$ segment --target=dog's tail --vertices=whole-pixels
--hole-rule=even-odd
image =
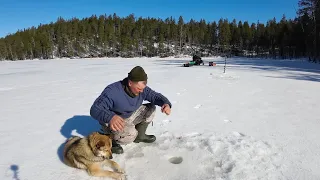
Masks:
[[[70,138],[66,139],[65,143],[72,144],[76,141],[82,139],[80,137],[76,136],[71,136]]]
[[[65,160],[66,156],[66,155],[72,146],[73,144],[78,143],[81,139],[81,138],[77,136],[73,136],[69,138],[65,141],[63,153],[63,157]]]

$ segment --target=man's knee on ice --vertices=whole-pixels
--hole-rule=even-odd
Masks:
[[[129,144],[133,142],[136,138],[138,134],[138,131],[135,129],[131,129],[130,132],[123,135],[116,135],[114,136],[114,140],[118,141],[117,142],[117,143],[125,145],[125,144]]]

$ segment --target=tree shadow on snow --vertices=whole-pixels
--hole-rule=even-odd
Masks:
[[[73,132],[75,132],[80,135],[83,136],[87,136],[94,131],[100,131],[101,126],[100,125],[97,120],[93,119],[91,116],[85,115],[76,115],[66,120],[62,127],[61,126],[60,132],[66,139],[66,140],[71,137],[72,137]],[[57,151],[58,156],[61,162],[63,162],[63,149],[65,144],[65,140],[59,147]]]
[[[183,67],[183,64],[187,63],[192,60],[187,60],[187,59],[185,60],[159,60],[155,61],[155,64],[160,65],[166,65],[179,67]]]
[[[237,69],[246,68],[250,68],[254,70],[270,71],[271,72],[282,71],[284,75],[283,76],[279,76],[276,78],[282,78],[300,80],[312,81],[319,82],[320,80],[320,64],[311,63],[307,61],[303,60],[299,60],[295,59],[296,60],[282,59],[274,59],[252,58],[248,58],[235,57],[227,59],[227,69],[230,65]],[[221,59],[217,64],[223,65],[224,61]]]
[[[311,63],[305,60],[301,59],[302,60],[296,59],[292,60],[286,59],[274,59],[254,58],[236,57],[226,58],[226,64],[227,72],[229,68],[230,69],[246,69],[244,70],[251,69],[257,71],[281,72],[283,75],[276,78],[282,78],[300,80],[309,81],[320,82],[320,64]],[[158,65],[163,65],[178,66],[183,67],[184,63],[191,61],[191,59],[186,58],[186,60],[158,60],[154,62]],[[215,68],[219,67],[223,68],[225,63],[225,57],[217,58],[203,60],[205,64],[204,67],[213,68],[208,66],[209,62],[212,61],[216,63],[218,67],[213,67]],[[203,68],[203,66],[199,66],[199,68]]]

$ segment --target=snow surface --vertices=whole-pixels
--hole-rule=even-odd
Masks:
[[[273,60],[232,58],[227,60],[226,73],[223,73],[224,58],[204,58],[206,66],[180,67],[191,58],[169,58],[165,59],[155,58],[138,58],[130,59],[120,58],[39,60],[12,62],[8,61],[0,62],[0,137],[0,179],[39,180],[92,180],[101,178],[89,177],[85,171],[67,167],[60,161],[64,141],[72,135],[87,136],[90,132],[100,130],[98,123],[89,116],[89,109],[95,99],[108,84],[121,79],[136,65],[142,65],[148,74],[150,87],[168,97],[173,104],[172,113],[169,117],[161,113],[158,107],[154,123],[146,133],[157,135],[157,141],[152,144],[131,144],[124,146],[125,154],[113,156],[115,160],[125,169],[128,180],[140,180],[231,179],[251,180],[256,179],[320,179],[320,142],[319,138],[320,120],[319,111],[320,69],[319,64],[308,63],[302,60]],[[215,61],[218,66],[208,67],[208,61]]]

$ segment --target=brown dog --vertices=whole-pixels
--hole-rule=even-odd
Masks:
[[[112,144],[112,140],[110,136],[103,134],[98,133],[100,132],[93,132],[87,137],[82,138],[77,136],[72,137],[67,140],[64,149],[64,160],[65,164],[71,167],[87,170],[88,174],[92,176],[105,177],[110,177],[119,180],[125,179],[124,172],[116,162],[112,161],[112,154],[111,150]],[[109,165],[114,169],[118,171],[118,172],[109,171],[102,168],[105,165]]]

